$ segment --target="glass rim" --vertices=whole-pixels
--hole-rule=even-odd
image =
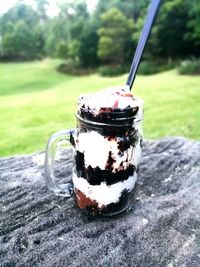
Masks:
[[[143,112],[140,117],[135,116],[123,118],[117,118],[113,120],[113,123],[105,123],[89,120],[82,117],[81,117],[79,113],[77,112],[75,116],[81,122],[92,126],[99,127],[113,127],[115,128],[128,127],[136,125],[142,122],[143,120]],[[114,122],[124,121],[127,120],[133,120],[133,122],[125,124],[115,124]],[[134,120],[134,118],[136,119],[137,117],[137,120]]]

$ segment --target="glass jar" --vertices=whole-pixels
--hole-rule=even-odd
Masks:
[[[141,124],[143,116],[143,108],[141,105],[134,108],[129,107],[123,110],[117,109],[113,110],[105,109],[96,116],[83,109],[77,113],[77,128],[76,133],[71,140],[74,146],[75,164],[76,167],[73,176],[73,182],[76,199],[76,202],[79,208],[84,209],[92,216],[108,217],[122,213],[130,207],[130,201],[137,178],[141,155],[142,137]]]

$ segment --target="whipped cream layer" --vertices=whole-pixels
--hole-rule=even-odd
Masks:
[[[98,167],[102,170],[105,169],[110,155],[114,161],[113,164],[113,170],[116,171],[120,167],[125,169],[131,164],[136,165],[138,161],[138,157],[140,157],[141,149],[139,144],[135,145],[137,147],[131,146],[122,153],[120,153],[119,144],[116,139],[118,138],[109,140],[109,137],[103,136],[97,132],[93,131],[89,131],[91,132],[80,133],[76,139],[75,137],[76,150],[82,153],[84,153],[85,167],[91,166],[92,168]]]
[[[122,88],[109,88],[96,93],[90,94],[86,94],[81,96],[78,101],[78,109],[84,108],[85,110],[89,110],[91,114],[92,113],[97,115],[105,109],[127,109],[125,108],[130,107],[134,108],[137,107],[139,108],[138,113],[138,117],[142,116],[143,110],[143,100],[133,95],[128,89]]]
[[[84,168],[88,168],[89,166],[95,169],[97,166],[102,172],[106,169],[109,156],[111,155],[113,160],[112,165],[112,173],[117,173],[121,170],[125,171],[127,169],[132,166],[137,169],[141,156],[141,150],[140,137],[137,142],[129,146],[131,147],[127,149],[122,153],[120,153],[119,144],[116,139],[118,138],[109,140],[109,137],[103,136],[97,132],[91,131],[92,132],[79,133],[76,142],[76,150],[84,154]],[[110,176],[106,178],[107,183],[102,181],[99,185],[91,185],[85,177],[79,177],[75,174],[73,178],[74,188],[82,192],[86,197],[92,201],[96,201],[99,208],[103,205],[108,205],[112,203],[116,203],[120,198],[123,190],[130,192],[134,187],[135,183],[137,179],[137,173],[135,170],[133,174],[125,178],[125,173],[121,179],[127,179],[122,181],[107,185],[108,181],[112,181]],[[102,176],[106,174],[103,172]]]
[[[116,184],[111,185],[107,185],[103,182],[99,185],[98,186],[89,184],[86,179],[79,177],[78,178],[75,174],[73,177],[73,182],[75,189],[77,189],[81,191],[84,195],[93,201],[97,202],[99,209],[103,206],[109,205],[109,204],[118,202],[120,198],[123,191],[126,190],[129,192],[134,188],[136,180],[137,180],[137,174],[135,173],[134,175],[129,177],[126,181],[120,182]]]

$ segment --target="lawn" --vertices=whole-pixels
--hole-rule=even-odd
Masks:
[[[1,135],[0,144],[0,156],[28,153],[44,149],[48,137],[53,133],[59,130],[69,128],[75,126],[75,105],[78,95],[87,92],[92,92],[110,86],[123,85],[126,79],[126,75],[114,78],[103,78],[95,74],[87,76],[78,77],[63,75],[56,72],[55,68],[59,62],[58,60],[48,60],[30,63],[0,64],[0,131]],[[189,138],[200,139],[200,77],[196,76],[179,76],[174,70],[159,74],[150,76],[141,76],[137,77],[134,88],[135,94],[143,98],[145,103],[144,135],[146,139],[153,139],[160,138],[164,136],[184,136]]]

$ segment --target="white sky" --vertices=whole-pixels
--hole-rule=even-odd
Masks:
[[[4,13],[18,1],[16,0],[0,0],[0,12],[1,14]],[[59,10],[56,4],[57,0],[49,0],[49,7],[47,12],[49,16],[55,16],[58,12]],[[95,8],[96,4],[99,1],[97,0],[86,0],[87,6],[88,4],[88,9],[91,11]],[[34,5],[33,2],[35,1],[31,0],[24,0],[25,3],[32,5]]]

